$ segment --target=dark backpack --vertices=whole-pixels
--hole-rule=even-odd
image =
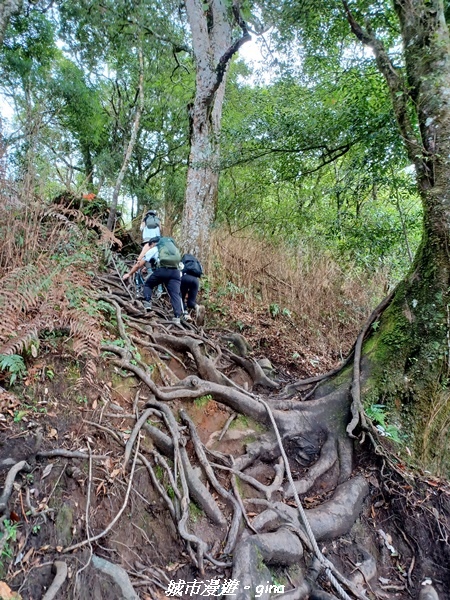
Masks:
[[[183,272],[184,273],[197,277],[201,277],[203,273],[202,265],[197,258],[189,254],[185,254],[182,259],[184,265]]]
[[[172,268],[178,268],[179,264],[181,260],[181,254],[175,242],[172,238],[168,237],[161,237],[157,245],[158,250],[159,254],[159,264],[161,267]]]
[[[145,217],[145,224],[146,228],[151,229],[159,228],[160,226],[160,220],[157,216],[155,211],[148,211]]]

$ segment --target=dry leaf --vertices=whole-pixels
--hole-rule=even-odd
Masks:
[[[51,428],[49,433],[48,436],[50,438],[58,439],[58,433],[56,429],[55,428]]]
[[[45,468],[42,475],[41,480],[42,480],[48,476],[51,472],[53,467],[53,463],[49,463]]]
[[[12,592],[8,585],[4,582],[0,581],[0,598],[3,600],[21,600],[21,596],[18,594],[14,592]]]
[[[30,548],[25,555],[22,560],[22,563],[24,563],[28,562],[32,555],[34,551],[34,548]]]

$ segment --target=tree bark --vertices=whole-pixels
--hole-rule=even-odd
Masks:
[[[4,35],[10,19],[12,15],[19,13],[22,10],[23,0],[3,0],[0,4],[0,45],[3,44]]]
[[[197,255],[203,262],[207,258],[209,242],[209,234],[215,215],[217,201],[220,161],[220,130],[227,69],[230,60],[244,42],[250,39],[245,24],[239,16],[238,9],[234,7],[234,17],[228,14],[226,3],[221,0],[209,0],[205,11],[205,3],[200,0],[186,0],[186,9],[192,34],[193,48],[196,65],[196,91],[194,101],[189,108],[190,126],[190,151],[182,226],[182,242],[183,250]],[[233,43],[232,38],[233,26],[237,22],[240,26],[244,35]]]
[[[383,75],[390,90],[397,123],[410,159],[415,166],[418,188],[423,206],[423,230],[422,241],[410,273],[398,287],[392,302],[381,317],[380,326],[365,346],[364,352],[371,375],[365,386],[366,398],[375,397],[391,400],[405,431],[410,432],[412,441],[419,452],[423,444],[424,425],[430,418],[429,412],[434,390],[445,388],[450,368],[449,345],[450,223],[450,41],[442,0],[395,0],[394,4],[401,30],[406,78],[392,63],[383,45],[373,34],[359,25],[344,2],[347,17],[353,32],[362,42],[373,49],[378,67]],[[412,119],[416,119],[419,127],[414,127]]]

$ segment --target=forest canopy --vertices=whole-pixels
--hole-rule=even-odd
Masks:
[[[352,35],[342,11],[321,10],[320,25],[315,11],[303,2],[302,7],[283,5],[243,8],[252,30],[252,54],[260,57],[259,74],[236,53],[229,64],[221,130],[216,224],[223,223],[233,232],[254,232],[266,238],[280,235],[292,244],[309,242],[369,269],[384,267],[394,282],[407,270],[420,238],[420,203],[415,187],[415,176],[397,129],[388,90],[370,52],[364,52]],[[78,193],[93,192],[110,202],[139,102],[139,47],[144,57],[142,114],[119,193],[127,220],[151,206],[165,211],[179,221],[184,201],[190,137],[188,109],[195,88],[195,67],[186,12],[168,3],[132,3],[60,2],[50,5],[25,3],[22,12],[12,14],[5,32],[0,59],[2,96],[14,110],[13,118],[3,119],[3,138],[10,172],[19,180],[32,160],[40,194],[49,198],[68,188]],[[400,41],[391,12],[380,7],[376,17],[394,53]]]

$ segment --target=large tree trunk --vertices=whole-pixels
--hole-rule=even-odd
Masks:
[[[220,129],[227,68],[229,61],[243,42],[250,38],[236,8],[233,15],[228,12],[226,3],[221,0],[212,0],[206,5],[200,0],[186,0],[186,8],[192,34],[194,55],[196,64],[196,91],[194,100],[190,108],[190,151],[182,226],[182,242],[183,250],[198,255],[203,261],[207,257],[209,242],[209,233],[215,214],[218,190],[220,150]],[[232,34],[235,22],[239,24],[244,35],[233,43]]]
[[[23,3],[23,0],[3,0],[0,3],[0,45],[3,44],[3,38],[11,16],[21,11]]]
[[[449,325],[450,241],[449,237],[450,215],[450,41],[442,0],[395,0],[395,7],[399,20],[403,41],[406,78],[402,78],[398,68],[394,67],[381,42],[357,23],[346,4],[347,16],[353,31],[358,38],[373,49],[378,66],[385,78],[390,90],[397,122],[410,159],[415,166],[419,191],[423,205],[423,238],[412,269],[408,277],[398,286],[392,302],[381,317],[380,326],[364,348],[370,375],[365,388],[366,398],[390,403],[390,409],[395,410],[402,426],[422,458],[427,458],[423,441],[429,440],[433,423],[430,413],[438,393],[442,415],[447,409],[447,402],[439,392],[445,390],[450,364]],[[413,110],[419,126],[417,134],[410,117]]]

